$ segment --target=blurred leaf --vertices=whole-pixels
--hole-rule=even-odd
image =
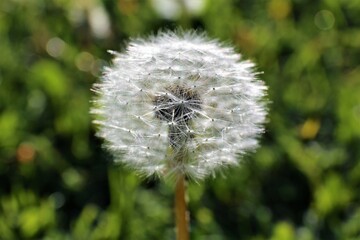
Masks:
[[[338,103],[337,108],[339,123],[337,130],[337,135],[341,141],[348,141],[355,137],[360,138],[360,97],[360,70],[356,69],[356,70],[352,72],[348,76],[345,83],[341,88],[337,100]]]
[[[281,222],[276,224],[274,229],[272,237],[269,239],[274,240],[295,240],[295,232],[293,227],[290,223],[286,222]]]
[[[120,235],[121,231],[121,219],[118,214],[110,211],[109,212],[105,212],[101,214],[98,225],[96,227],[93,232],[91,239],[96,239],[100,240],[109,239],[118,239]]]
[[[69,94],[70,85],[70,81],[57,63],[49,60],[40,60],[36,64],[32,66],[31,71],[30,79],[31,83],[34,87],[39,87],[45,91],[53,100],[59,103],[69,100],[65,97]]]
[[[79,190],[84,184],[84,178],[80,172],[73,168],[69,168],[62,173],[62,178],[67,187],[72,190]]]
[[[325,216],[336,209],[341,208],[339,207],[345,206],[352,200],[353,194],[351,190],[340,177],[339,175],[335,174],[331,174],[325,179],[324,184],[318,187],[315,191],[315,206],[320,215]]]
[[[73,235],[74,239],[80,239],[78,240],[85,239],[90,239],[93,226],[97,217],[99,213],[99,211],[97,207],[93,205],[89,205],[85,206],[81,213],[79,217],[76,221],[73,227]]]
[[[356,240],[360,239],[360,208],[356,208],[353,213],[352,211],[350,218],[342,225],[343,238],[341,239],[352,239]]]
[[[50,199],[46,200],[40,199],[32,192],[19,188],[10,195],[1,199],[1,206],[0,210],[4,214],[0,216],[0,236],[4,237],[4,239],[33,238],[41,231],[52,229],[56,222],[55,218],[56,218],[54,203]],[[20,229],[20,234],[14,231],[11,229]]]
[[[19,137],[20,118],[18,114],[16,112],[12,111],[5,111],[7,112],[3,112],[0,116],[0,147],[3,148],[9,148],[13,150],[15,145],[17,144],[19,140],[20,135]]]

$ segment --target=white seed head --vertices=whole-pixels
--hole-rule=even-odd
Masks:
[[[97,116],[95,122],[99,126],[98,135],[105,140],[107,148],[114,154],[116,161],[122,162],[147,176],[155,175],[168,176],[181,172],[195,179],[201,179],[222,167],[237,164],[241,156],[247,152],[256,148],[258,143],[257,138],[263,131],[263,125],[267,114],[264,98],[266,94],[266,87],[253,70],[254,64],[249,61],[243,61],[240,54],[235,53],[233,48],[224,46],[216,40],[209,40],[205,35],[192,32],[175,33],[164,32],[146,39],[136,39],[130,42],[125,53],[112,52],[115,56],[112,66],[106,69],[100,83],[94,85],[94,91],[98,93],[91,111]]]

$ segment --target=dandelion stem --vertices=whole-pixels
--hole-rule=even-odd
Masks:
[[[177,240],[189,240],[188,218],[187,208],[186,204],[185,195],[185,178],[183,174],[182,174],[178,176],[176,184],[175,203],[176,226]]]

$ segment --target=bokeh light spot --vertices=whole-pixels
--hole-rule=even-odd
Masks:
[[[175,19],[179,17],[181,13],[181,8],[176,1],[170,0],[153,0],[152,2],[155,10],[160,16],[166,19]]]
[[[41,113],[45,110],[46,102],[46,97],[42,91],[36,89],[30,92],[28,100],[28,109],[33,113],[31,114],[37,115]]]
[[[16,153],[17,159],[20,163],[28,163],[33,161],[35,156],[36,152],[32,145],[28,143],[22,143],[18,148]]]
[[[120,12],[126,15],[134,14],[138,9],[139,7],[139,3],[137,1],[129,0],[118,0],[118,5]]]
[[[289,1],[287,0],[272,0],[270,1],[269,2],[268,9],[268,13],[270,17],[276,20],[281,20],[286,18],[289,14],[291,10],[291,6]]]
[[[75,169],[73,168],[69,168],[62,173],[62,179],[66,186],[70,189],[75,190],[79,190],[84,184],[84,179],[82,175]]]
[[[197,15],[201,13],[205,6],[205,1],[203,0],[185,0],[182,2],[180,2],[176,0],[152,0],[152,4],[154,8],[154,9],[159,15],[160,16],[166,19],[176,19],[186,12],[186,14],[195,15]]]
[[[317,27],[321,30],[328,30],[332,28],[334,26],[335,22],[335,18],[332,12],[327,10],[322,10],[318,12],[317,12],[314,18],[314,22]]]
[[[320,121],[316,119],[309,119],[305,121],[305,122],[302,126],[300,130],[300,134],[301,138],[306,139],[311,139],[315,138],[320,128]]]
[[[92,70],[94,59],[93,55],[87,52],[80,52],[82,53],[78,54],[75,60],[75,63],[77,67],[79,70],[87,72]]]
[[[196,215],[198,220],[203,224],[208,224],[212,222],[212,214],[210,210],[206,208],[202,208],[199,210],[198,211]]]
[[[95,37],[102,39],[109,37],[111,33],[110,26],[110,21],[109,17],[107,13],[103,7],[98,6],[93,8],[92,8],[89,13],[88,19],[91,29],[92,32]]]
[[[55,205],[55,208],[58,209],[62,207],[64,205],[66,200],[64,194],[60,192],[55,192],[48,197],[50,198],[54,201]]]
[[[99,75],[101,70],[103,70],[104,66],[108,65],[107,64],[106,61],[105,61],[101,59],[97,59],[97,60],[93,62],[91,71],[92,75],[96,76],[97,78]]]
[[[64,41],[57,37],[54,37],[49,40],[46,45],[46,50],[49,55],[56,58],[60,57],[63,53],[65,49],[66,45]]]

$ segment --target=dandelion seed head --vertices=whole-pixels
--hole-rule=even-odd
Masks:
[[[96,116],[95,123],[99,126],[98,135],[105,140],[107,148],[114,154],[115,160],[126,164],[146,176],[156,175],[163,176],[170,176],[179,172],[183,173],[194,179],[201,179],[212,174],[221,167],[237,164],[241,156],[257,147],[259,135],[264,131],[263,127],[266,117],[266,86],[257,76],[252,62],[242,60],[241,55],[235,52],[233,48],[225,46],[217,41],[208,39],[205,35],[192,32],[175,33],[164,32],[146,39],[135,39],[130,42],[127,49],[124,53],[110,52],[115,55],[112,66],[105,69],[100,83],[95,84],[94,89],[97,94],[92,111]]]

